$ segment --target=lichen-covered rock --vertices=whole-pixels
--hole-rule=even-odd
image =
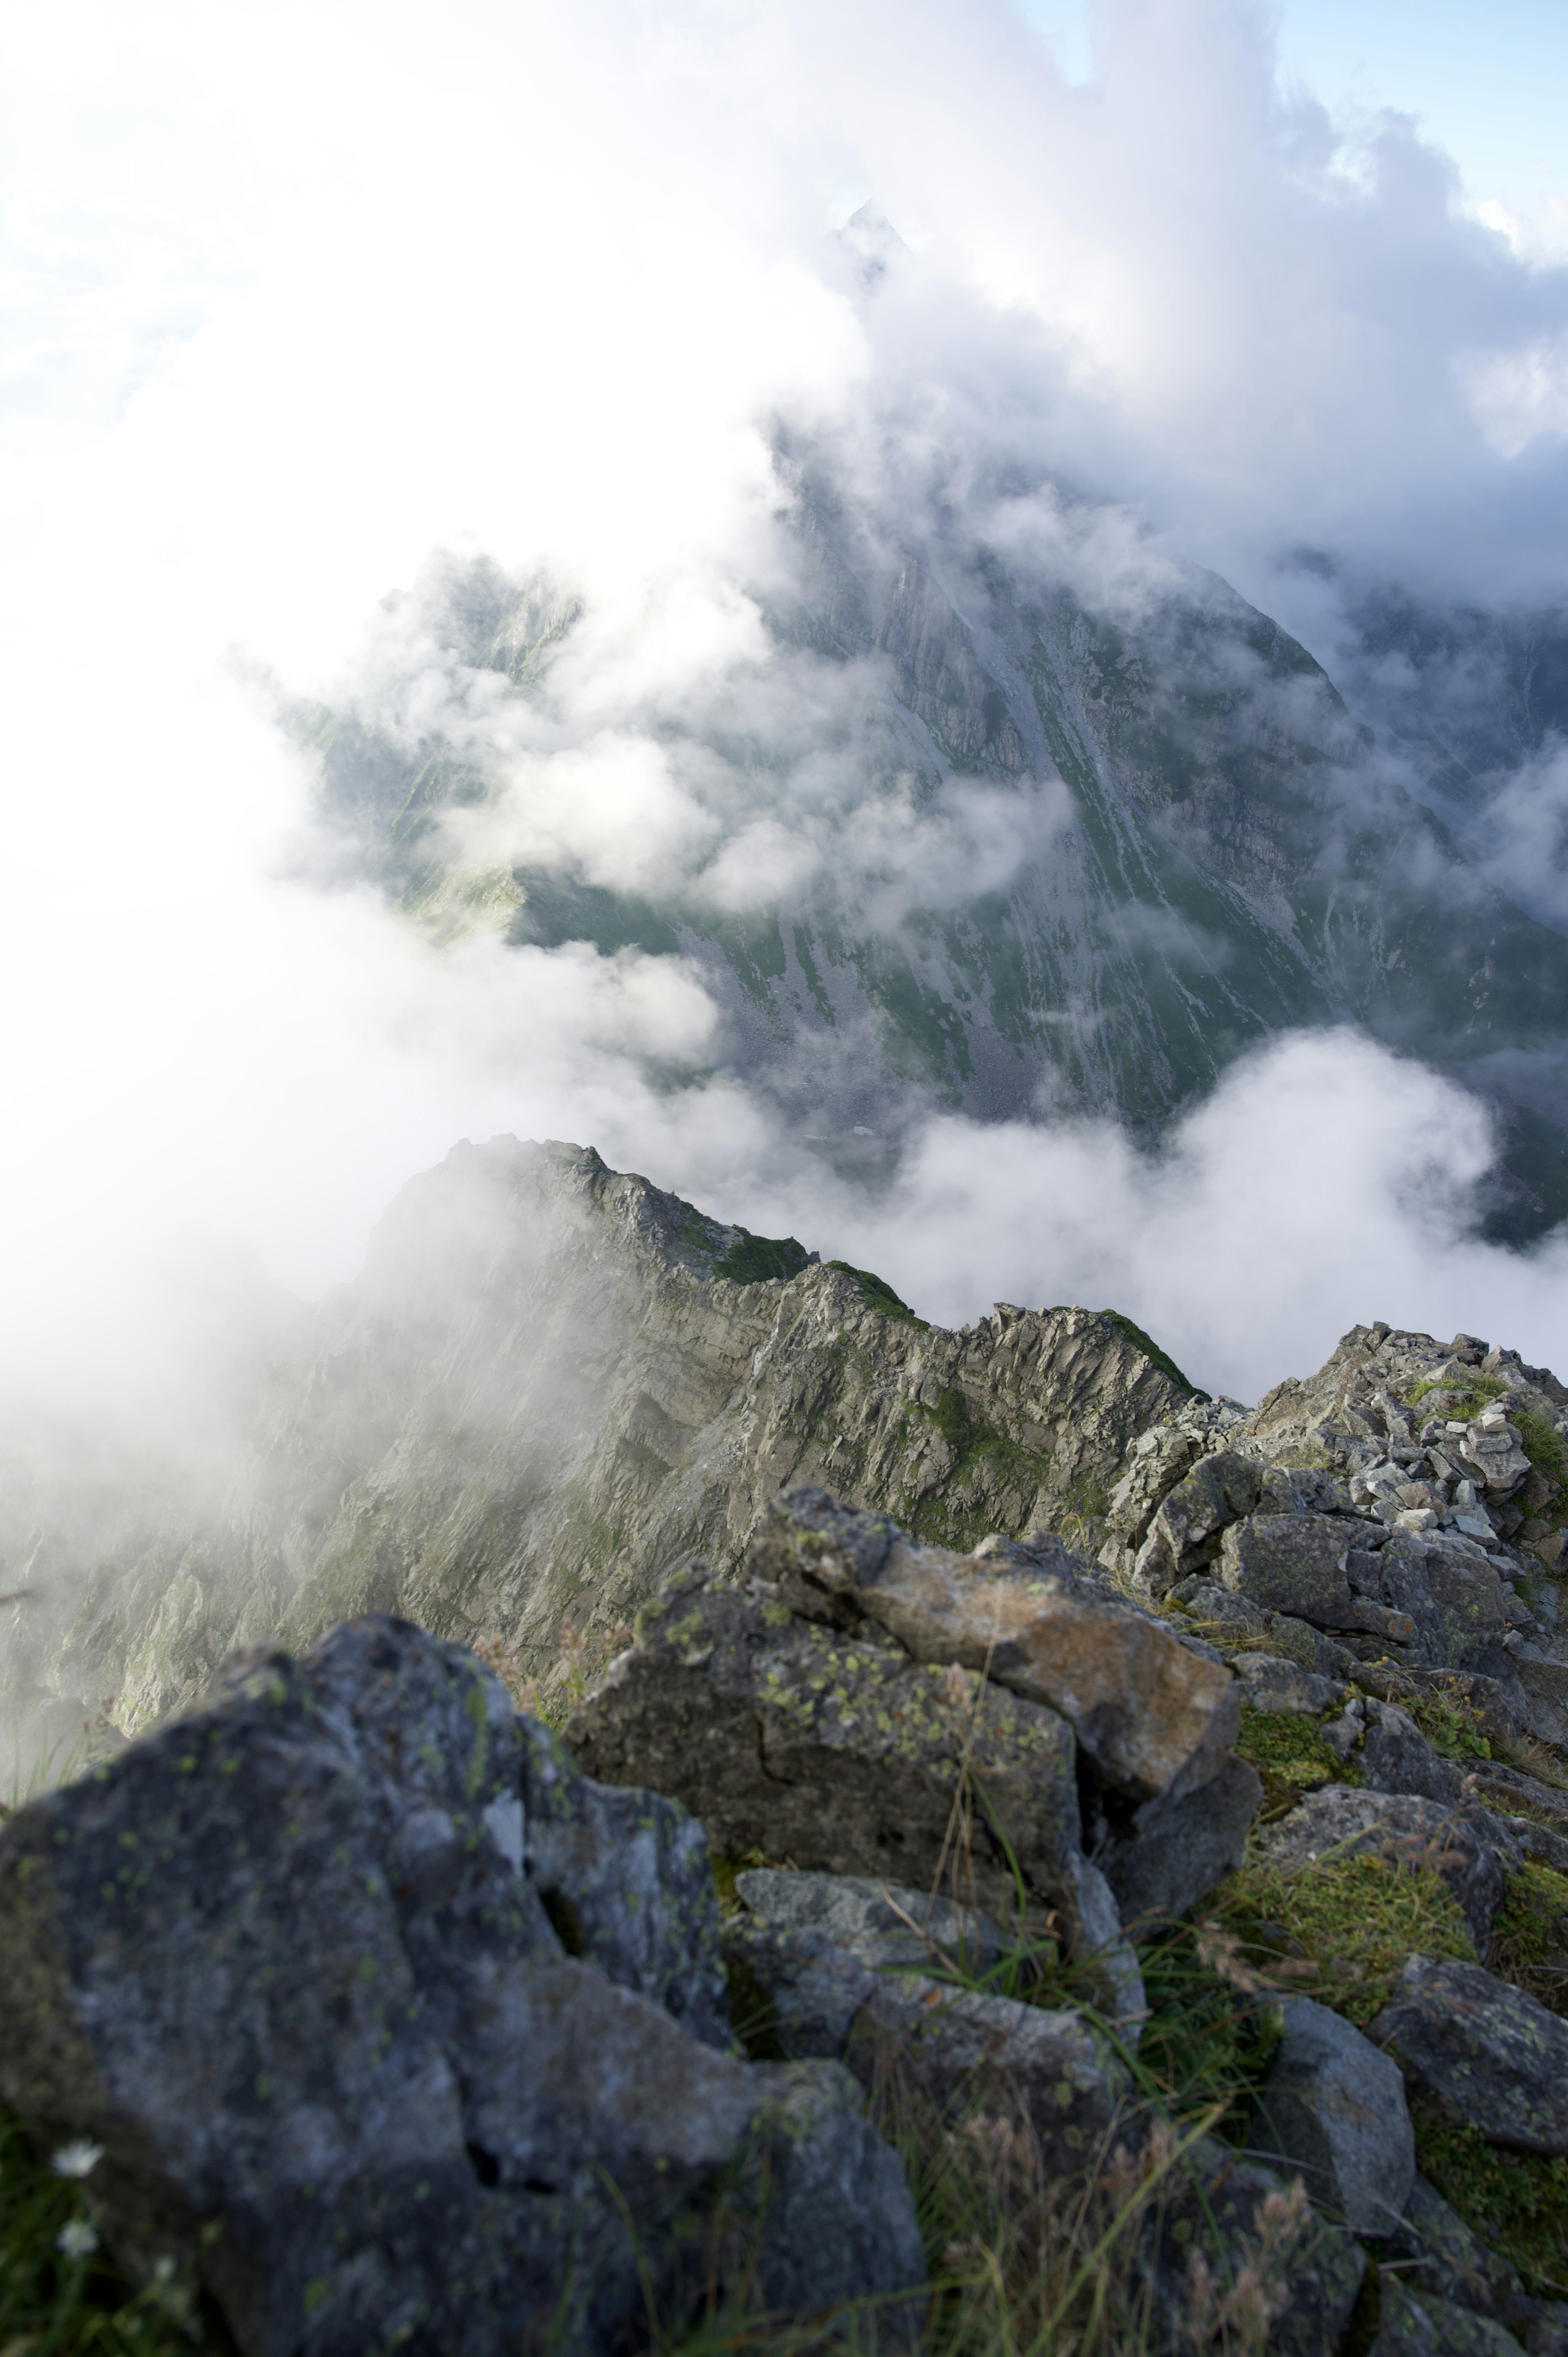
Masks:
[[[1346,1574],[1347,1558],[1360,1534],[1353,1519],[1318,1515],[1254,1513],[1226,1528],[1220,1545],[1219,1579],[1227,1589],[1266,1611],[1289,1614],[1325,1629],[1355,1629],[1362,1624]]]
[[[1332,1851],[1348,1855],[1369,1851],[1406,1868],[1433,1867],[1441,1875],[1463,1913],[1478,1953],[1486,1953],[1493,1918],[1505,1892],[1508,1875],[1518,1868],[1521,1854],[1518,1841],[1504,1822],[1489,1812],[1471,1806],[1450,1808],[1413,1796],[1395,1795],[1336,1784],[1311,1792],[1282,1820],[1262,1829],[1261,1837],[1273,1864],[1284,1869],[1308,1865]]]
[[[565,1953],[529,1867],[529,1808],[537,1805],[546,1888],[574,1900],[583,1943],[642,1987],[682,1993],[687,2018],[715,2029],[711,1925],[694,1874],[695,1838],[666,1801],[611,1795],[601,1812],[472,1657],[394,1620],[340,1628],[309,1658],[252,1661],[210,1708],[142,1741],[82,1781],[18,1812],[0,1835],[0,2094],[52,2143],[84,2136],[107,2148],[90,2188],[102,2231],[134,2276],[166,2255],[193,2259],[244,2357],[340,2357],[385,2347],[502,2354],[549,2319],[583,2352],[618,2351],[647,2333],[647,2284],[678,2313],[702,2295],[708,2267],[795,2311],[911,2287],[921,2265],[913,2212],[897,2161],[864,2122],[851,2083],[829,2066],[758,2069],[690,2035],[650,1996]],[[630,1801],[632,1890],[671,1861],[678,1896],[700,1919],[683,1966],[679,1913],[656,1904],[642,1932],[618,1944],[605,1916],[606,1842]]]
[[[1412,1795],[1451,1806],[1462,1799],[1466,1777],[1458,1765],[1435,1754],[1406,1710],[1376,1698],[1357,1695],[1337,1720],[1324,1726],[1324,1739],[1348,1761],[1353,1761],[1364,1788],[1384,1793]]]
[[[1391,2273],[1380,2277],[1378,2329],[1368,2357],[1526,2357],[1522,2343],[1499,2322],[1423,2291],[1411,2290]]]
[[[1409,2288],[1509,2321],[1522,2319],[1528,2305],[1519,2271],[1501,2255],[1488,2248],[1419,2171],[1412,2179],[1401,2222],[1386,2243],[1386,2256]]]
[[[1392,1998],[1370,2027],[1370,2037],[1395,2056],[1409,2080],[1437,2099],[1446,2111],[1495,2144],[1522,2152],[1552,2156],[1568,2154],[1568,2024],[1525,1992],[1473,1965],[1413,1956],[1409,1960]]]
[[[1250,2140],[1252,2150],[1301,2173],[1314,2200],[1359,2234],[1384,2237],[1397,2231],[1414,2178],[1414,2142],[1400,2068],[1340,2016],[1305,1997],[1288,1997],[1280,2005],[1283,2031],[1258,2102]]]
[[[1110,2044],[1077,2010],[1042,2008],[997,1992],[962,1988],[878,1952],[876,1941],[841,1945],[820,1923],[768,1920],[747,1912],[725,1924],[725,1940],[735,1984],[756,2007],[748,2028],[787,2059],[822,2057],[843,2061],[868,2087],[896,2067],[950,2120],[999,2107],[1023,2110],[1037,2136],[1046,2169],[1051,2176],[1075,2175],[1094,2162],[1116,2135],[1130,2140],[1135,2133],[1131,2075]]]
[[[724,1852],[790,1857],[799,1867],[933,1889],[961,1853],[976,1903],[1003,1917],[1016,1915],[1015,1861],[1032,1902],[1081,1929],[1079,1821],[1073,1732],[1062,1717],[958,1666],[918,1663],[875,1625],[852,1635],[792,1615],[780,1599],[716,1581],[697,1563],[673,1575],[639,1618],[638,1645],[617,1662],[567,1724],[565,1740],[580,1766],[603,1782],[642,1784],[682,1800]]]
[[[1255,2264],[1260,2244],[1272,2244],[1277,2257],[1270,2275],[1283,2272],[1283,2298],[1267,2333],[1270,2357],[1325,2357],[1341,2348],[1368,2264],[1361,2245],[1341,2227],[1296,2206],[1284,2176],[1208,2136],[1197,2140],[1148,2210],[1142,2266],[1156,2301],[1146,2346],[1176,2357],[1191,2351],[1195,2254],[1212,2283],[1229,2287]]]
[[[911,1544],[885,1517],[855,1513],[820,1491],[802,1486],[776,1501],[764,1515],[748,1553],[748,1566],[798,1609],[862,1615],[896,1637],[914,1660],[981,1669],[993,1682],[1063,1715],[1101,1781],[1140,1801],[1191,1791],[1217,1774],[1239,1726],[1239,1704],[1228,1672],[1180,1642],[1167,1624],[1123,1602],[1063,1551],[1054,1569],[1032,1571]]]
[[[887,1882],[787,1869],[751,1868],[736,1874],[735,1889],[751,1919],[779,1930],[816,1932],[870,1965],[928,1972],[940,1968],[981,1978],[996,1969],[1009,1945],[999,1925],[976,1908],[960,1906],[941,1896]]]

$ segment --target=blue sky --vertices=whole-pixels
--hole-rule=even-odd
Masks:
[[[1501,201],[1510,211],[1533,213],[1553,197],[1568,201],[1568,0],[1284,0],[1280,9],[1282,68],[1288,77],[1303,80],[1332,108],[1388,105],[1420,115],[1427,131],[1459,164],[1471,202]],[[1018,0],[1026,14],[1047,33],[1069,71],[1079,79],[1090,70],[1088,26],[1093,0]]]

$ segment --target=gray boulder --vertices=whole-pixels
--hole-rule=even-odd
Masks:
[[[761,2069],[722,2050],[712,1880],[700,1871],[701,1836],[666,1800],[593,1793],[471,1656],[386,1616],[340,1627],[304,1661],[277,1655],[244,1665],[214,1706],[136,1744],[90,1778],[19,1811],[0,1835],[0,2094],[50,2144],[85,2137],[107,2148],[90,2189],[101,2231],[133,2276],[165,2256],[195,2263],[243,2357],[342,2357],[381,2346],[501,2357],[550,2319],[575,2350],[609,2352],[646,2341],[650,2287],[668,2315],[690,2313],[715,2281],[793,2312],[908,2291],[922,2273],[915,2215],[898,2162],[862,2117],[853,2082],[828,2064]],[[617,1830],[629,1832],[621,1910],[648,1920],[617,1931],[609,1900]],[[581,1958],[566,1954],[544,1895],[575,1920]],[[672,2019],[658,1995],[672,1995],[707,2043]]]
[[[1495,1676],[1507,1657],[1502,1648],[1510,1625],[1508,1598],[1495,1565],[1477,1543],[1456,1533],[1394,1529],[1375,1557],[1382,1603],[1412,1622],[1411,1656],[1438,1669],[1476,1669]]]
[[[1359,2234],[1385,2237],[1396,2232],[1408,2200],[1415,2170],[1413,2136],[1400,2068],[1340,2016],[1309,1999],[1291,1996],[1281,2003],[1283,2034],[1258,2102],[1251,2139],[1254,2151],[1301,2173],[1314,2200]]]
[[[724,1931],[738,2010],[750,2007],[749,2033],[757,2050],[768,2047],[788,2061],[822,2057],[843,2061],[869,2088],[895,2068],[950,2122],[986,2110],[1021,2108],[1035,2130],[1048,2175],[1080,2173],[1116,2138],[1133,2133],[1130,2075],[1109,2044],[1075,2009],[1045,2009],[1004,1995],[968,1990],[841,1946],[818,1926],[770,1922],[749,1913],[732,1919]]]
[[[1502,1821],[1486,1810],[1469,1807],[1450,1808],[1414,1796],[1396,1795],[1331,1784],[1307,1794],[1299,1805],[1261,1835],[1272,1862],[1287,1870],[1313,1864],[1326,1855],[1370,1851],[1394,1864],[1412,1868],[1435,1867],[1458,1904],[1479,1953],[1487,1953],[1493,1917],[1504,1895],[1508,1875],[1520,1864],[1520,1846]]]
[[[1186,2357],[1194,2348],[1192,2298],[1194,2254],[1205,2261],[1212,2281],[1226,2287],[1253,2266],[1260,2244],[1277,2232],[1279,2213],[1289,2207],[1287,2180],[1262,2163],[1207,2136],[1198,2138],[1150,2210],[1146,2232],[1148,2253],[1143,2263],[1155,2298],[1147,2348]],[[1367,2268],[1366,2252],[1347,2231],[1308,2212],[1278,2259],[1283,2275],[1283,2301],[1268,2330],[1269,2357],[1322,2357],[1341,2348]],[[1224,2340],[1197,2344],[1222,2350]]]
[[[1085,1835],[1093,1863],[1109,1883],[1122,1925],[1140,1932],[1184,1914],[1241,1860],[1247,1834],[1262,1801],[1262,1782],[1251,1765],[1232,1755],[1219,1774],[1196,1791],[1130,1810],[1112,1796],[1092,1792],[1085,1795]]]
[[[1356,1696],[1338,1719],[1323,1727],[1324,1739],[1348,1761],[1353,1760],[1365,1788],[1385,1793],[1412,1795],[1449,1806],[1461,1800],[1465,1784],[1463,1770],[1434,1751],[1406,1710],[1373,1697]]]
[[[1500,1404],[1474,1418],[1459,1440],[1459,1451],[1468,1470],[1495,1501],[1508,1498],[1529,1479],[1531,1469],[1518,1430],[1509,1423]]]
[[[1396,2058],[1409,2081],[1437,2099],[1442,2108],[1495,2145],[1547,2157],[1568,2154],[1568,2024],[1527,1994],[1474,1965],[1412,1956],[1408,1962],[1393,1996],[1370,2027],[1370,2036]]]
[[[1395,2276],[1387,2273],[1380,2278],[1378,2330],[1368,2357],[1526,2357],[1522,2345],[1500,2322],[1426,2293],[1409,2289]]]

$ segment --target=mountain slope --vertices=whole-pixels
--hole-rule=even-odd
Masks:
[[[1488,884],[1437,816],[1408,795],[1305,650],[1214,576],[1194,571],[1098,588],[952,530],[901,543],[798,468],[763,605],[768,646],[677,703],[616,707],[615,727],[656,748],[733,850],[759,819],[783,830],[782,881],[721,907],[711,866],[640,889],[605,880],[580,846],[542,859],[534,842],[500,868],[464,866],[510,791],[503,711],[557,750],[585,738],[561,659],[583,626],[582,606],[542,579],[518,587],[484,570],[438,576],[418,643],[445,649],[448,716],[415,703],[392,725],[384,694],[354,710],[294,712],[291,725],[320,759],[323,802],[357,859],[424,922],[503,921],[514,942],[691,957],[726,1015],[724,1061],[828,1138],[862,1125],[887,1135],[933,1103],[998,1118],[1051,1106],[1118,1115],[1149,1136],[1249,1048],[1288,1028],[1350,1021],[1513,1103],[1509,1065],[1554,1053],[1568,1022],[1568,942]],[[1540,1148],[1508,1214],[1519,1234],[1568,1213],[1568,1140],[1539,1103]]]
[[[676,1558],[695,1548],[733,1567],[757,1512],[788,1480],[832,1480],[839,1493],[888,1506],[921,1534],[958,1544],[1101,1512],[1135,1434],[1185,1401],[1210,1415],[1145,1337],[1110,1314],[1010,1309],[958,1334],[925,1326],[873,1277],[809,1261],[800,1244],[746,1236],[580,1147],[499,1141],[455,1152],[403,1190],[381,1226],[360,1278],[329,1297],[276,1353],[252,1400],[242,1454],[224,1494],[192,1506],[176,1494],[106,1501],[96,1544],[41,1473],[12,1470],[8,1559],[0,1587],[19,1563],[46,1602],[12,1606],[5,1678],[10,1715],[38,1714],[51,1697],[114,1698],[114,1722],[128,1732],[199,1693],[232,1647],[276,1639],[298,1647],[343,1617],[389,1608],[465,1641],[489,1631],[552,1661],[564,1620],[603,1631],[629,1611]]]

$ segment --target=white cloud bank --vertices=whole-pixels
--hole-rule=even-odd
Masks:
[[[1469,1325],[1562,1360],[1563,1267],[1455,1245],[1442,1209],[1486,1152],[1468,1100],[1351,1040],[1298,1042],[1233,1075],[1157,1169],[1105,1131],[930,1128],[899,1207],[877,1219],[776,1182],[782,1145],[735,1080],[690,1076],[712,1049],[714,1011],[679,963],[415,943],[371,900],[277,881],[301,823],[303,779],[226,667],[233,647],[306,690],[338,680],[378,600],[441,548],[555,565],[589,593],[604,707],[682,696],[757,628],[732,587],[758,559],[776,418],[811,429],[876,493],[990,504],[1038,468],[1133,502],[1156,535],[1076,555],[1125,589],[1168,543],[1248,582],[1303,536],[1468,595],[1532,595],[1559,583],[1568,469],[1558,379],[1568,284],[1453,209],[1447,167],[1392,120],[1353,153],[1311,101],[1277,92],[1263,18],[1242,0],[1107,0],[1100,81],[1074,90],[1001,0],[826,0],[426,5],[263,0],[20,0],[8,16],[1,261],[14,326],[0,356],[0,686],[6,758],[0,1281],[16,1372],[86,1404],[124,1394],[147,1351],[144,1247],[189,1222],[237,1236],[302,1292],[347,1274],[385,1196],[461,1134],[566,1134],[742,1217],[783,1200],[811,1241],[880,1266],[923,1307],[957,1318],[1004,1296],[1120,1299],[1206,1382],[1244,1389],[1319,1357],[1354,1315]],[[701,850],[711,806],[608,721],[601,742],[512,816],[631,883]],[[714,900],[743,908],[761,869],[806,856],[752,814],[711,862]],[[904,235],[873,292],[837,228],[871,190]],[[978,791],[953,855],[982,865],[1012,856]],[[1011,526],[1060,536],[1060,517],[1036,500]],[[897,825],[849,796],[844,824]]]

